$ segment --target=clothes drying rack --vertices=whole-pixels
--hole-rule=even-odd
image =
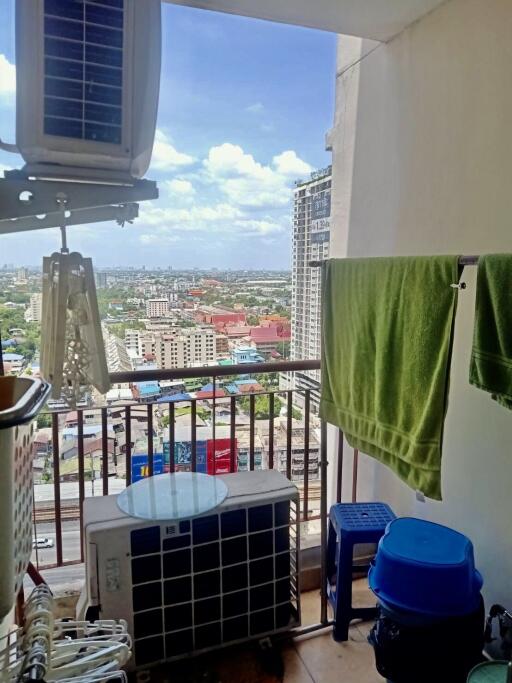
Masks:
[[[464,266],[470,266],[477,265],[479,260],[479,256],[475,255],[464,255],[459,257],[458,261],[459,265]],[[315,260],[309,261],[308,265],[315,268],[317,267],[321,267],[329,260],[327,259],[323,260]]]
[[[320,468],[322,468],[321,487],[321,508],[320,513],[321,519],[326,519],[327,512],[326,497],[327,491],[325,482],[327,463],[327,423],[322,419],[321,426]],[[342,484],[342,475],[344,458],[343,447],[343,431],[338,428],[338,448],[337,461],[338,465],[336,501],[341,502]],[[352,479],[352,502],[357,502],[357,493],[358,471],[359,453],[358,449],[354,449]],[[321,578],[322,583],[321,622],[327,624],[327,606],[323,590],[326,580],[326,569],[324,559],[322,555]],[[461,255],[457,260],[460,267],[478,265],[479,255]],[[327,258],[323,260],[310,260],[307,265],[312,268],[321,268],[322,278],[321,292],[323,289],[323,280],[325,273],[324,265],[329,262]],[[325,547],[325,524],[321,526],[322,546]],[[465,283],[454,283],[450,286],[465,290]]]

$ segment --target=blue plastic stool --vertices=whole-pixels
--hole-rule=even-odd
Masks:
[[[387,524],[396,518],[390,507],[383,503],[340,503],[332,506],[330,510],[326,564],[327,572],[327,595],[334,612],[334,621],[333,638],[338,641],[348,641],[349,624],[354,619],[374,619],[376,615],[376,608],[352,608],[352,578],[354,569],[368,571],[369,567],[353,566],[353,549],[356,544],[376,544],[384,534]]]

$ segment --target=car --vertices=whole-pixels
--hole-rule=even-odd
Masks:
[[[47,538],[34,538],[33,541],[33,548],[38,548],[36,549],[45,548],[51,548],[55,545],[53,539]]]

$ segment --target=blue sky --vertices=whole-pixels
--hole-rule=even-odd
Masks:
[[[335,70],[335,35],[327,33],[172,5],[163,3],[163,48],[160,102],[153,159],[147,177],[159,181],[160,200],[141,205],[139,220],[123,229],[113,224],[70,227],[68,239],[71,247],[91,257],[97,266],[113,265],[239,268],[289,268],[293,180],[330,163],[330,155],[324,151],[324,134],[332,126]],[[14,140],[14,37],[13,0],[0,0],[0,137],[8,142]],[[59,245],[58,232],[51,230],[1,237],[0,261],[35,265]],[[21,158],[0,151],[0,169],[21,167]]]

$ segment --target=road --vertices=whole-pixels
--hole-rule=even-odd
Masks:
[[[42,577],[49,583],[51,588],[60,588],[71,584],[75,587],[83,584],[85,573],[83,564],[78,564],[67,566],[41,570]],[[62,541],[63,561],[71,561],[80,559],[80,535],[79,520],[62,522]],[[53,548],[37,549],[37,557],[34,549],[31,560],[36,567],[38,558],[39,566],[56,563],[56,536],[54,523],[38,523],[36,532],[38,538],[47,538],[53,540],[54,544]],[[34,586],[28,577],[25,581],[25,587],[28,592]]]

